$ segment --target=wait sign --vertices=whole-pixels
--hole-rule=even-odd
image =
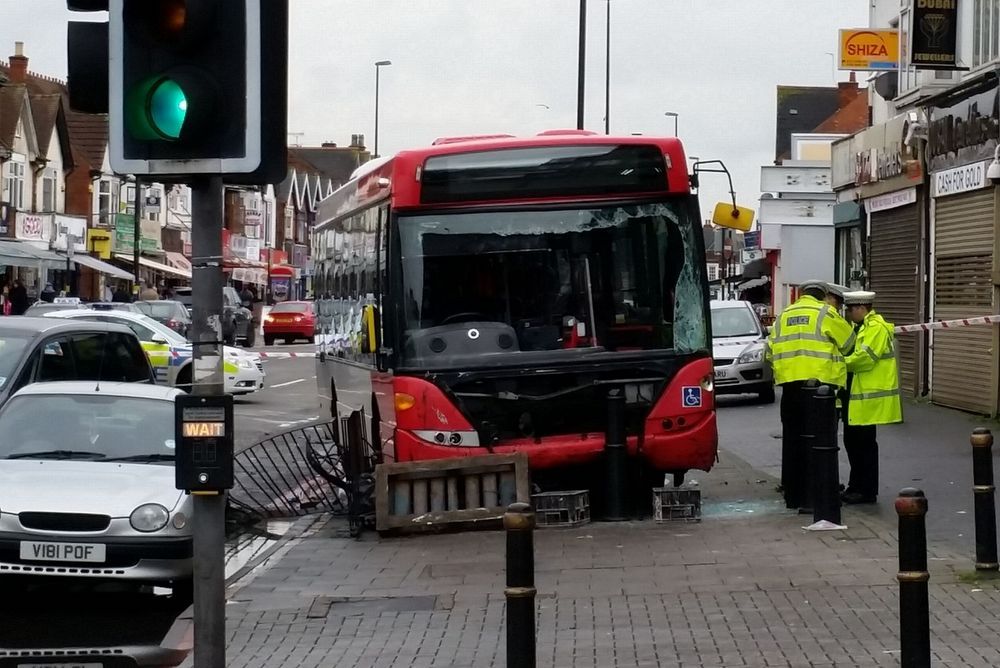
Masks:
[[[183,438],[221,438],[226,435],[225,422],[184,422],[182,429]]]

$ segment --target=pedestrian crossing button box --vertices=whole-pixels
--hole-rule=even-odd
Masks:
[[[184,395],[175,397],[175,436],[176,448],[175,471],[175,485],[177,489],[192,492],[219,492],[233,488],[234,426],[233,395],[213,396]]]

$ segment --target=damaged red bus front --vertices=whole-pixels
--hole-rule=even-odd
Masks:
[[[523,139],[499,137],[445,141],[361,168],[355,178],[321,203],[314,239],[314,286],[323,336],[316,369],[320,395],[342,416],[363,410],[388,462],[514,452],[526,452],[536,481],[551,473],[588,467],[599,473],[607,426],[609,392],[624,394],[627,451],[642,479],[660,485],[664,474],[710,469],[716,459],[717,443],[707,279],[700,212],[691,188],[682,146],[676,138],[610,137],[573,132]]]

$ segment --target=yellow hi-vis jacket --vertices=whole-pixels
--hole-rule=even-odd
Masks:
[[[821,383],[839,387],[846,387],[846,373],[845,356],[851,352],[854,346],[855,334],[851,325],[828,304],[805,294],[781,313],[775,322],[767,342],[766,355],[772,364],[776,384],[815,379]]]
[[[858,332],[855,350],[846,360],[847,369],[853,374],[848,409],[848,425],[873,425],[897,423],[903,421],[898,376],[898,367],[895,349],[893,325],[885,321],[883,317],[872,310],[866,316]]]

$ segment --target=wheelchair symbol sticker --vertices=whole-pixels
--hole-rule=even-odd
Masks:
[[[684,386],[682,389],[682,402],[684,407],[689,408],[702,407],[702,388],[699,386]]]

